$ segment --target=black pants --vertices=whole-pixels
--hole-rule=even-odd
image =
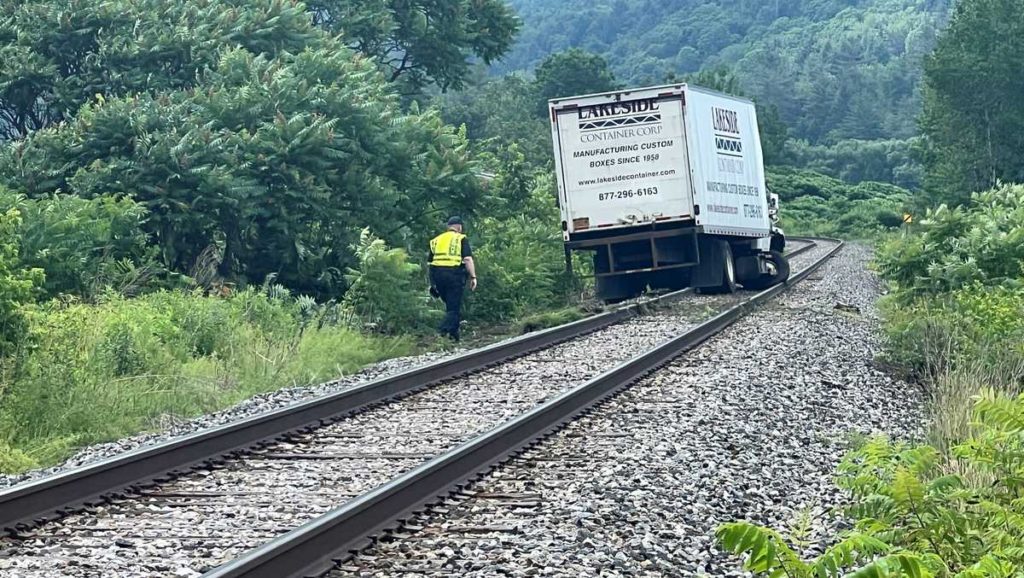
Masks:
[[[459,340],[459,331],[462,300],[466,283],[466,272],[462,267],[440,267],[430,266],[430,276],[432,284],[437,290],[446,307],[445,318],[437,330],[443,335],[447,335],[455,340]]]

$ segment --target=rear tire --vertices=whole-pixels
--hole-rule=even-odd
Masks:
[[[722,254],[723,258],[723,280],[722,284],[719,288],[719,293],[730,294],[736,292],[737,288],[736,274],[736,270],[731,248],[728,243],[724,242]]]
[[[734,293],[737,289],[736,270],[731,248],[727,241],[718,241],[719,245],[719,266],[722,271],[722,280],[720,285],[711,287],[698,288],[698,292],[702,294],[729,294]]]

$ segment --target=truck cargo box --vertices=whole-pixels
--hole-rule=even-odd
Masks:
[[[676,221],[693,221],[702,232],[753,237],[770,235],[762,156],[754,104],[750,101],[687,85],[675,85],[552,100],[550,106],[554,148],[564,235],[567,241],[578,233]]]
[[[786,279],[789,267],[781,253],[785,243],[781,230],[775,227],[777,204],[767,192],[755,107],[751,101],[683,84],[550,100],[550,117],[567,267],[571,267],[570,252],[591,252],[598,296],[607,300],[618,300],[639,294],[648,287],[676,289],[689,286],[712,291],[734,291],[739,285],[756,290]]]

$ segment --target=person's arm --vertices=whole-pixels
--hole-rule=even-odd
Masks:
[[[428,248],[427,261],[428,280],[429,286],[429,292],[431,296],[436,297],[440,297],[435,286],[433,276],[428,273],[431,267],[431,263],[433,262],[434,254],[432,248]]]
[[[475,290],[477,286],[477,280],[473,258],[472,256],[464,257],[463,262],[466,268],[469,275],[469,286],[471,290]]]
[[[472,250],[467,238],[462,238],[462,247],[463,263],[468,273],[469,279],[469,286],[471,290],[475,290],[477,286],[477,280],[474,260],[473,262]]]

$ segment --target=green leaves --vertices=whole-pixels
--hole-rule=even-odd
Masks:
[[[28,199],[0,188],[0,210],[16,208],[24,217],[17,231],[20,241],[18,261],[24,267],[42,269],[46,274],[40,297],[48,298],[63,294],[94,298],[110,287],[129,292],[139,289],[132,281],[144,277],[151,282],[163,273],[154,265],[155,253],[143,228],[148,215],[144,208],[128,199],[104,195],[88,200],[68,195],[57,195],[36,199]]]
[[[19,264],[20,241],[18,231],[22,223],[21,213],[15,207],[0,213],[0,363],[7,363],[10,357],[17,349],[26,347],[29,327],[25,312],[25,306],[34,300],[36,288],[44,283],[43,271],[37,268],[26,269]]]
[[[907,554],[897,554],[880,558],[850,574],[848,578],[931,578],[934,574],[929,571],[918,556]]]
[[[357,267],[348,269],[345,276],[349,284],[349,288],[344,297],[343,306],[375,331],[392,334],[404,334],[426,331],[437,316],[429,307],[429,296],[420,266],[409,262],[409,256],[404,250],[388,248],[385,242],[372,234],[367,228],[361,232],[359,242],[353,248],[359,263]]]
[[[617,90],[619,86],[606,60],[601,56],[576,48],[571,48],[562,52],[551,54],[538,65],[535,71],[536,82],[539,99],[538,106],[542,116],[547,116],[548,100],[552,99]]]
[[[831,576],[840,577],[845,575],[845,570],[855,566],[878,555],[886,553],[891,550],[888,544],[870,535],[853,534],[829,548],[810,565],[810,575],[818,577]]]
[[[974,194],[968,205],[961,207],[940,206],[917,218],[913,229],[916,234],[893,239],[882,245],[876,257],[880,273],[896,287],[897,298],[905,303],[916,296],[931,295],[961,289],[977,283],[984,286],[1015,285],[1024,275],[1024,185],[1005,185],[996,189]]]
[[[504,70],[528,70],[554,52],[577,46],[606,57],[617,77],[634,86],[657,84],[670,72],[679,76],[723,65],[735,68],[746,91],[766,106],[777,105],[782,120],[793,128],[794,137],[819,145],[849,139],[861,142],[881,137],[908,138],[915,132],[919,101],[916,90],[921,74],[918,60],[934,46],[935,38],[949,11],[949,2],[818,0],[792,0],[785,2],[732,2],[727,4],[696,0],[659,3],[624,0],[613,2],[512,0],[525,22],[519,41],[505,60]]]
[[[776,578],[783,576],[811,576],[811,567],[801,561],[795,552],[791,550],[779,534],[771,530],[755,526],[745,522],[722,524],[715,532],[720,544],[727,552],[746,556],[744,568],[756,574]],[[830,577],[835,574],[825,574]]]
[[[97,42],[83,58],[97,67],[97,77],[119,79],[99,87],[91,76],[73,75],[91,88],[75,97],[86,104],[65,125],[41,130],[0,151],[0,179],[35,197],[60,189],[89,199],[110,193],[129,196],[150,212],[146,227],[168,267],[190,274],[202,254],[215,245],[222,245],[216,267],[218,277],[258,283],[272,274],[289,288],[328,297],[339,297],[346,285],[341,271],[355,263],[350,247],[366,225],[393,241],[404,241],[409,231],[433,228],[432,211],[454,205],[460,213],[471,213],[479,194],[465,138],[443,123],[436,111],[403,113],[393,91],[370,60],[359,57],[310,23],[300,4],[285,0],[269,0],[255,3],[226,0],[168,4],[137,0],[113,3],[133,18],[131,27],[120,26],[117,15],[101,33],[88,27],[88,15],[102,12],[96,4],[83,5],[83,29],[91,30]],[[50,10],[49,4],[36,2],[33,10]]]
[[[491,183],[479,222],[470,223],[468,233],[472,242],[481,290],[472,293],[467,300],[467,314],[473,318],[492,321],[505,321],[548,308],[565,307],[573,289],[573,282],[565,273],[563,244],[558,231],[559,217],[554,201],[554,179],[552,174],[543,173],[533,176],[525,174],[521,156],[513,146],[502,155],[497,175]]]
[[[911,202],[911,192],[895,186],[871,182],[865,182],[853,185],[814,171],[781,167],[771,167],[766,174],[767,183],[772,192],[779,194],[782,201],[781,215],[784,228],[788,234],[813,234],[837,236],[843,238],[876,238],[880,233],[891,230],[902,225],[902,216]]]
[[[74,0],[70,2],[33,1],[29,2],[6,2],[0,18],[0,54],[15,65],[0,70],[0,135],[13,139],[74,116],[79,107],[100,95],[105,98],[148,92],[158,92],[194,88],[205,69],[216,63],[222,49],[239,47],[254,54],[274,55],[285,52],[297,52],[321,37],[312,26],[302,5],[289,0],[174,2],[151,0]]]
[[[878,439],[870,441],[843,459],[837,484],[850,492],[854,504],[845,513],[856,521],[854,530],[839,537],[837,542],[814,562],[796,562],[786,565],[790,576],[833,576],[878,577],[944,577],[971,578],[1016,576],[1024,565],[1024,500],[1018,497],[1024,492],[1024,396],[1011,398],[986,391],[977,399],[974,407],[975,435],[953,448],[950,456],[943,456],[930,446],[910,447],[894,445]],[[775,576],[789,554],[781,537],[773,531],[740,523],[723,525],[718,534],[721,545],[730,552],[747,555],[747,569],[766,576]],[[989,481],[969,484],[962,476],[942,472],[955,469]]]
[[[501,0],[416,0],[412,1],[382,0],[312,0],[308,3],[316,23],[339,35],[347,45],[377,61],[391,81],[399,81],[413,92],[418,92],[430,84],[435,84],[443,90],[461,88],[470,70],[470,64],[475,58],[488,65],[504,54],[511,46],[520,24],[510,8]]]

